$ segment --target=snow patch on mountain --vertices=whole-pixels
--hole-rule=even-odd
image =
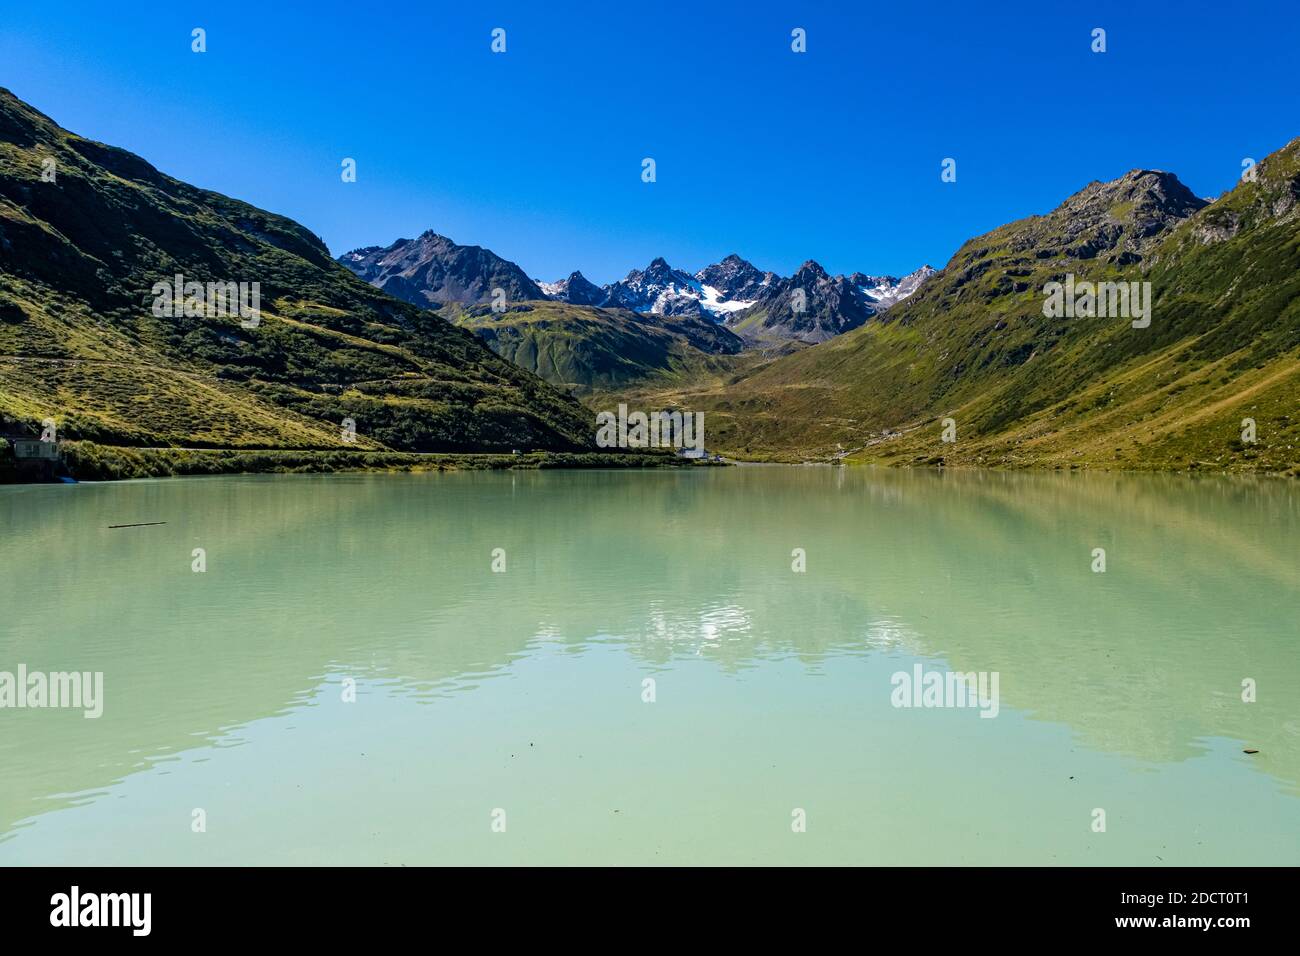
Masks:
[[[598,288],[575,271],[567,280],[537,283],[549,298],[581,304],[626,308],[644,314],[675,316],[704,316],[723,323],[756,304],[783,294],[794,279],[785,279],[772,272],[763,272],[733,253],[720,262],[703,268],[693,275],[672,267],[661,257],[654,259],[644,270],[632,269],[624,279]],[[903,278],[856,273],[848,277],[835,277],[857,296],[861,308],[871,313],[886,309],[912,294],[935,271],[927,266]],[[817,275],[804,275],[803,281],[830,280],[817,265]]]
[[[702,285],[701,308],[715,316],[722,315],[742,310],[752,305],[755,300],[727,299],[727,294],[711,285]]]
[[[878,278],[869,288],[859,284],[859,291],[873,299],[878,309],[888,308],[909,297],[929,278],[937,272],[928,264],[900,279],[886,276]]]

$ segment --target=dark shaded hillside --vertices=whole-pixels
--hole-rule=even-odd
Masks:
[[[1168,173],[1136,170],[1110,183],[1093,183],[1046,216],[1029,217],[968,241],[915,295],[861,328],[777,361],[723,388],[681,389],[666,398],[708,412],[713,445],[740,456],[801,459],[850,452],[858,457],[899,462],[1029,466],[1293,470],[1300,459],[1300,143],[1298,139],[1259,164],[1257,182],[1244,182],[1208,206]],[[1043,314],[1046,283],[1064,281],[1068,274],[1080,281],[1152,282],[1153,315],[1149,327],[1135,329],[1127,318],[1049,318]],[[954,418],[957,442],[941,442],[941,418]],[[1239,439],[1245,417],[1257,422],[1257,443]]]
[[[333,260],[319,239],[293,221],[165,176],[136,155],[70,134],[5,90],[0,90],[0,413],[31,426],[47,417],[56,418],[62,438],[90,438],[107,444],[252,448],[339,448],[341,420],[355,419],[358,449],[433,451],[496,451],[517,448],[572,450],[591,446],[589,415],[539,379],[496,356],[472,336],[433,314],[379,292]],[[180,273],[187,281],[261,283],[261,317],[257,328],[244,327],[238,316],[156,317],[152,311],[154,284]]]

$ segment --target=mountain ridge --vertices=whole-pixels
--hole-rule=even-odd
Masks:
[[[585,411],[541,380],[497,357],[473,335],[374,288],[336,263],[319,237],[290,219],[167,176],[133,153],[72,134],[6,89],[0,89],[0,357],[0,415],[11,428],[34,434],[46,418],[55,419],[59,437],[130,446],[430,451],[586,450],[594,441]],[[242,283],[260,289],[260,309],[255,316],[233,315],[188,291],[182,312],[158,307],[158,283],[170,284],[178,274],[205,295],[204,284]],[[355,433],[345,438],[344,419],[355,422]]]
[[[643,269],[632,269],[623,278],[599,287],[576,270],[554,283],[529,278],[521,267],[481,247],[459,245],[429,229],[416,240],[400,239],[387,246],[365,246],[340,255],[338,261],[372,284],[410,302],[432,308],[453,304],[467,306],[490,302],[495,294],[503,305],[544,299],[601,308],[619,308],[646,315],[708,317],[726,324],[753,345],[769,345],[784,340],[816,342],[855,327],[912,294],[935,271],[926,265],[905,277],[854,275],[833,277],[815,274],[822,267],[809,259],[791,279],[760,270],[734,252],[692,274],[672,266],[662,257],[656,257]],[[801,317],[786,305],[794,289],[806,283],[813,302],[811,316]],[[772,316],[783,309],[790,314],[778,320]]]
[[[970,239],[913,296],[855,330],[773,361],[718,388],[682,389],[654,398],[709,412],[715,447],[737,456],[795,460],[844,456],[900,464],[1296,471],[1300,374],[1300,138],[1259,162],[1257,182],[1244,181],[1212,202],[1194,196],[1172,174],[1137,168],[1108,183],[1090,183],[1043,215],[1026,217]],[[1147,328],[1136,328],[1126,316],[1068,321],[1046,317],[1045,289],[1070,277],[1079,282],[1151,283],[1154,317]],[[1257,424],[1261,437],[1249,443],[1240,438],[1246,418]],[[942,441],[942,420],[951,418],[958,440]]]

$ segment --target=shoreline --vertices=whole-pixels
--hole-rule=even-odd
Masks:
[[[1128,463],[1117,468],[1094,462],[1064,462],[1052,459],[1020,462],[992,461],[974,462],[964,459],[952,462],[935,460],[923,456],[919,459],[900,456],[842,457],[789,459],[777,457],[734,458],[723,453],[723,462],[735,465],[779,465],[799,467],[821,467],[874,468],[945,471],[985,471],[1027,473],[1080,473],[1243,477],[1264,477],[1286,479],[1300,479],[1300,464],[1282,468],[1245,468],[1237,461],[1232,468],[1199,461],[1197,467],[1171,467],[1162,462],[1153,462],[1146,466]]]
[[[884,468],[894,470],[977,471],[1052,473],[1087,473],[1300,479],[1300,470],[1223,468],[1111,467],[1089,463],[940,463],[884,457],[786,460],[774,458],[737,458],[725,456],[720,460],[692,460],[657,451],[527,452],[404,452],[369,450],[182,448],[103,445],[88,441],[62,442],[62,474],[76,481],[109,481],[239,474],[317,474],[489,470],[594,469],[785,466],[790,467]],[[59,483],[61,479],[29,481],[0,466],[0,485]]]
[[[101,445],[85,441],[71,441],[61,444],[63,456],[61,472],[76,481],[108,481],[232,474],[327,474],[332,473],[623,468],[680,468],[696,466],[696,461],[658,452],[445,452],[344,451],[340,450],[151,448]],[[48,484],[53,482],[14,480],[18,476],[0,471],[0,484]]]

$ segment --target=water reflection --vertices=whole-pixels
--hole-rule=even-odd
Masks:
[[[241,477],[0,490],[0,668],[103,670],[107,701],[103,718],[86,722],[78,712],[0,711],[0,834],[33,815],[88,800],[134,772],[205,745],[239,745],[238,729],[261,718],[306,711],[346,676],[391,685],[424,707],[477,689],[556,647],[578,655],[599,644],[631,656],[648,674],[689,656],[711,662],[720,681],[735,680],[768,662],[797,660],[805,677],[818,678],[846,659],[883,655],[936,659],[957,670],[1001,672],[1002,709],[1067,726],[1085,748],[1162,764],[1189,759],[1222,738],[1260,750],[1251,766],[1294,794],[1300,786],[1300,725],[1294,705],[1300,665],[1296,647],[1300,578],[1295,546],[1300,515],[1296,484],[1271,480],[762,467],[688,472]],[[809,691],[785,684],[762,704],[773,711],[808,709]],[[1259,701],[1242,704],[1241,680],[1258,681]],[[191,550],[206,549],[208,572],[191,572]],[[1107,573],[1091,572],[1091,551],[1106,548]],[[506,549],[507,573],[490,571],[494,548]],[[108,530],[108,524],[166,520],[156,527]],[[806,572],[790,569],[795,548],[807,552]],[[876,707],[888,687],[860,691]]]

